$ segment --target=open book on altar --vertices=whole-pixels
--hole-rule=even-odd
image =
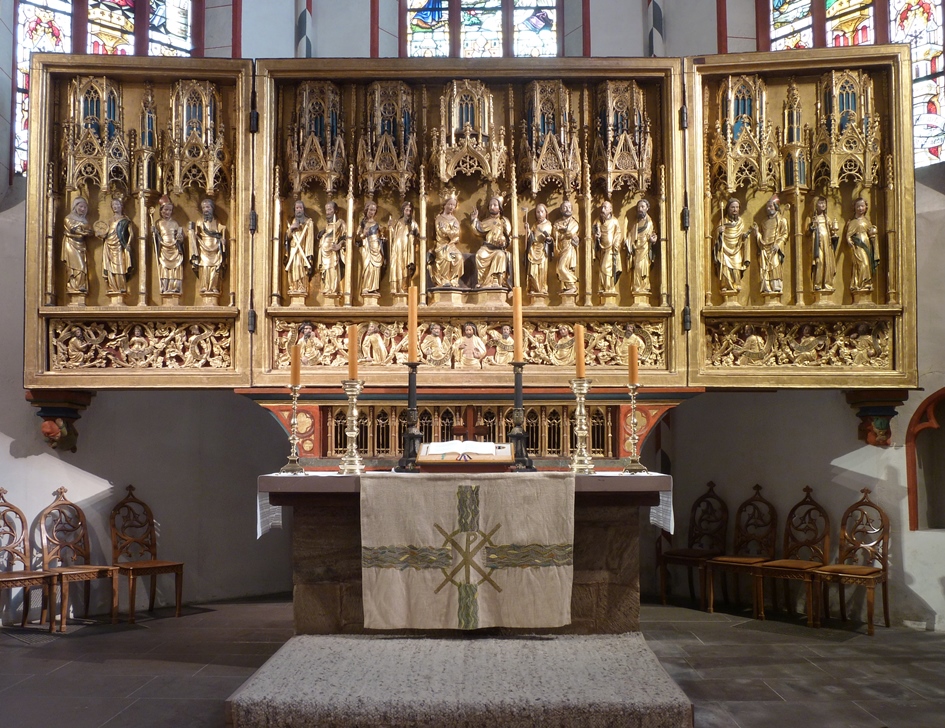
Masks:
[[[463,463],[476,464],[484,463],[511,464],[515,462],[511,444],[501,443],[482,442],[473,440],[452,440],[444,442],[425,443],[421,444],[417,460],[419,465],[448,463],[462,465]]]

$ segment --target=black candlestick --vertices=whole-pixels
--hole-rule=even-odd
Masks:
[[[513,445],[513,451],[515,459],[515,469],[523,471],[534,471],[533,460],[527,456],[526,443],[527,438],[524,426],[523,383],[523,374],[524,362],[513,362],[514,380],[515,391],[514,395],[513,426],[508,436]]]
[[[422,440],[422,434],[418,426],[418,419],[416,384],[418,362],[408,362],[408,394],[407,427],[404,434],[403,451],[403,457],[399,460],[398,465],[395,469],[396,472],[416,472],[418,468],[416,462]]]

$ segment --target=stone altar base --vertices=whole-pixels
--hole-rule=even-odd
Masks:
[[[639,633],[613,636],[538,636],[511,638],[472,636],[451,639],[378,636],[298,636],[291,639],[226,701],[226,724],[232,728],[272,726],[399,726],[448,728],[452,726],[576,727],[619,726],[646,728],[690,728],[693,723],[692,706],[680,688],[672,681]]]

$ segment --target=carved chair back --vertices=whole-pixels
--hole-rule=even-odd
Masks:
[[[774,505],[760,495],[761,486],[756,484],[753,488],[755,494],[740,505],[736,513],[733,546],[733,553],[738,556],[761,556],[773,558],[775,553],[777,532],[777,513]]]
[[[145,503],[133,495],[134,485],[127,485],[128,495],[113,508],[110,515],[110,525],[112,545],[112,563],[117,564],[121,561],[134,561],[153,560],[157,558],[157,550],[155,526],[152,510]]]
[[[847,509],[842,516],[838,560],[838,564],[854,564],[862,566],[879,566],[886,572],[888,564],[888,548],[890,536],[890,526],[888,516],[882,508],[869,499],[870,489],[862,488],[863,497]]]
[[[24,570],[32,570],[32,566],[28,533],[27,522],[23,512],[5,499],[6,489],[0,487],[0,571],[14,571],[17,563],[21,563]]]
[[[44,570],[58,566],[86,565],[90,563],[90,547],[84,512],[79,506],[66,499],[67,488],[61,487],[55,493],[56,499],[41,512],[39,519],[42,551],[42,566]]]
[[[785,527],[782,558],[815,561],[827,563],[830,551],[830,517],[823,507],[811,497],[812,488],[804,486],[805,497],[792,508],[788,515]]]
[[[710,481],[707,485],[708,491],[697,499],[693,504],[690,514],[688,541],[688,548],[711,550],[721,553],[725,550],[728,516],[728,509],[726,503],[714,492],[715,484]]]

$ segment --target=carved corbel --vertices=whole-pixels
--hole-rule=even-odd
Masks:
[[[909,396],[907,390],[899,389],[883,389],[881,390],[857,390],[844,392],[847,401],[856,411],[857,416],[861,421],[858,428],[858,437],[868,444],[883,447],[891,446],[891,420],[898,414],[897,408],[903,405]]]
[[[80,417],[79,412],[88,407],[95,392],[68,390],[26,390],[26,400],[38,409],[37,415],[43,419],[41,430],[45,440],[52,449],[76,452],[78,434],[75,423]]]

